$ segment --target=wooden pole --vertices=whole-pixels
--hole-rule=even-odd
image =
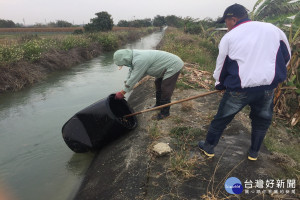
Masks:
[[[180,103],[194,99],[208,95],[216,93],[221,92],[220,90],[215,90],[213,91],[201,94],[195,96],[180,100],[166,104],[152,108],[137,112],[123,116],[123,118],[125,118],[133,116],[147,112],[157,110],[168,106],[172,106],[171,105]]]

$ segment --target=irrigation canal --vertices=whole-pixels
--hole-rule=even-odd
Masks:
[[[61,129],[64,123],[77,112],[87,106],[120,90],[127,75],[128,69],[124,68],[120,70],[112,62],[113,52],[101,54],[101,56],[65,71],[55,72],[46,80],[32,87],[16,92],[0,94],[0,188],[4,188],[7,192],[12,194],[16,199],[29,200],[52,200],[59,199],[64,200],[73,198],[83,178],[86,171],[95,155],[93,153],[77,154],[73,152],[68,148],[63,140],[61,133]],[[136,42],[127,45],[123,48],[144,49],[155,49],[162,37],[164,32],[156,32]]]

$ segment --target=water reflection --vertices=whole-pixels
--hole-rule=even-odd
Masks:
[[[88,153],[82,154],[76,154],[74,153],[70,159],[66,164],[66,169],[74,175],[76,176],[80,176],[84,175],[84,173],[88,167],[84,161],[88,158],[90,160],[94,159],[95,153],[89,152]]]
[[[100,56],[99,58],[99,62],[101,65],[102,66],[108,66],[113,65],[113,56],[114,52],[110,52],[108,53],[104,56]]]
[[[144,37],[142,38],[137,42],[135,42],[131,44],[127,44],[125,47],[125,48],[132,49],[155,49],[158,43],[156,42],[159,41],[160,41],[163,35],[161,31],[154,33],[149,36]]]

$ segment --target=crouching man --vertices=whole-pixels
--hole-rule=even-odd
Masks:
[[[155,106],[163,105],[171,102],[171,97],[175,88],[176,83],[181,70],[184,64],[182,60],[177,56],[168,52],[156,50],[140,50],[122,49],[115,52],[113,58],[116,65],[120,67],[125,66],[129,67],[129,73],[123,89],[119,92],[117,92],[115,98],[120,99],[124,98],[124,94],[132,90],[133,86],[145,76],[148,75],[155,77],[156,95],[156,102]],[[159,114],[155,117],[159,120],[168,117],[170,114],[170,106],[161,109]]]

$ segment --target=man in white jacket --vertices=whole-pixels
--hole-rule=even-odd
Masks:
[[[248,19],[247,10],[241,5],[235,4],[228,7],[225,11],[223,16],[218,23],[226,23],[228,31],[221,40],[219,46],[219,54],[216,63],[216,68],[213,75],[216,81],[215,86],[217,90],[226,90],[220,103],[218,111],[211,123],[205,140],[198,143],[199,148],[209,157],[214,157],[214,147],[217,145],[222,134],[227,125],[231,122],[235,115],[247,105],[251,107],[250,117],[252,121],[251,145],[248,151],[248,160],[257,160],[259,150],[268,129],[272,121],[274,90],[278,84],[286,79],[287,65],[291,57],[291,53],[288,41],[284,32],[275,26],[269,23],[259,22]]]

